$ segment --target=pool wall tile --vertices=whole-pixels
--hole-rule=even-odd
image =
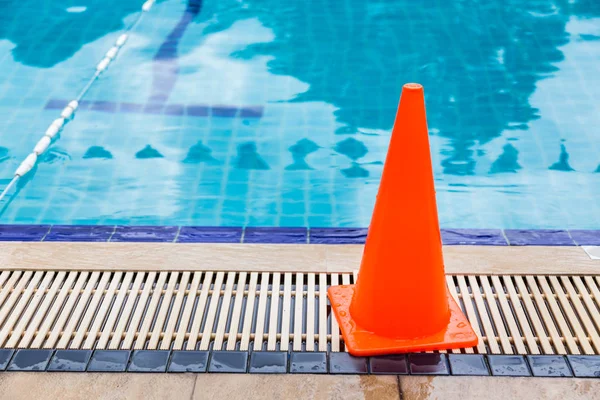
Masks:
[[[240,351],[213,351],[211,355],[208,370],[208,372],[215,373],[246,373],[248,366],[248,352]]]
[[[288,368],[288,352],[280,352],[262,351],[260,352],[253,352],[250,356],[250,362],[249,371],[250,373],[269,374],[283,374],[287,372]]]
[[[167,372],[189,372],[202,373],[207,371],[208,366],[209,352],[207,351],[173,351]]]
[[[41,241],[50,230],[51,226],[49,225],[4,225],[0,224],[0,241]]]
[[[45,371],[48,364],[54,351],[55,350],[39,349],[21,349],[16,351],[7,369],[9,371]]]
[[[574,241],[566,230],[514,230],[511,229],[507,230],[503,230],[511,246],[524,246],[529,245],[552,246],[571,246],[576,245]]]
[[[363,244],[365,243],[368,230],[367,228],[309,228],[309,244]]]
[[[479,229],[442,229],[441,232],[442,241],[444,245],[485,245],[504,246],[508,244],[501,230]]]
[[[111,242],[173,242],[177,235],[179,228],[175,226],[118,226],[110,239]]]
[[[140,226],[88,225],[0,225],[0,241],[10,241],[95,242],[113,241],[118,242],[166,242],[193,243],[264,243],[301,244],[305,243],[318,244],[365,244],[368,228],[314,228],[292,227],[251,227],[243,228],[239,226],[210,227],[192,226]],[[535,230],[463,229],[442,229],[441,234],[444,245],[475,245],[506,246],[546,245],[563,246],[600,245],[600,230]]]
[[[569,230],[569,233],[576,245],[600,245],[600,230]]]
[[[181,227],[177,240],[178,243],[240,243],[241,241],[243,229],[240,227],[195,227],[188,226],[186,227]]]
[[[116,228],[115,226],[104,226],[100,225],[96,226],[92,225],[53,225],[47,235],[45,236],[44,241],[67,242],[105,242],[109,240]]]
[[[306,228],[270,228],[266,227],[262,228],[246,228],[244,231],[243,243],[270,243],[293,244],[303,244],[307,243],[308,231]]]
[[[93,352],[92,350],[76,350],[72,349],[62,350],[58,349],[55,353],[50,362],[47,368],[47,371],[54,372],[85,372],[88,364]]]

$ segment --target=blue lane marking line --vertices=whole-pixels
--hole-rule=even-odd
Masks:
[[[508,356],[504,355],[416,353],[403,355],[368,357],[354,357],[346,353],[292,352],[200,351],[140,350],[136,351],[122,350],[73,350],[39,349],[2,349],[0,371],[32,371],[113,372],[151,372],[158,373],[191,372],[202,373],[218,372],[290,374],[324,374],[419,375],[485,376],[523,376],[564,378],[569,377],[600,378],[600,355],[577,356],[547,355]]]
[[[184,226],[135,226],[69,225],[0,225],[0,241],[19,241],[30,242],[34,241],[57,242],[149,242],[206,243],[319,244],[365,244],[368,228],[315,228],[281,227],[206,227]],[[600,245],[600,230],[510,230],[488,229],[441,229],[443,245],[523,246],[528,245],[565,246]]]

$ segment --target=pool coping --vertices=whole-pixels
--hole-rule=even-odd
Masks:
[[[162,226],[86,225],[0,225],[0,241],[39,242],[131,242],[188,243],[293,244],[365,244],[368,228],[243,227]],[[600,230],[533,229],[440,229],[443,245],[502,246],[569,246],[600,245]]]
[[[346,244],[335,245],[323,244],[271,244],[192,243],[56,242],[0,242],[0,264],[3,270],[116,271],[246,271],[261,272],[354,273],[360,266],[364,245]],[[591,259],[581,246],[481,246],[453,245],[443,247],[446,274],[466,275],[473,274],[501,275],[512,274],[521,275],[536,274],[559,275],[570,274],[597,275],[600,270],[600,260]],[[397,261],[399,265],[403,264],[403,254],[399,251]]]

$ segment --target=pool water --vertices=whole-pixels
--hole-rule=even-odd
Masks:
[[[36,167],[0,205],[0,223],[201,225],[214,226],[365,226],[369,223],[402,84],[419,81],[425,88],[440,224],[446,228],[599,228],[600,214],[600,47],[600,3],[594,0],[554,1],[492,0],[488,1],[310,0],[208,0],[200,1],[161,0],[146,13],[109,69],[93,84],[80,109]],[[4,187],[65,104],[76,96],[93,74],[96,65],[124,29],[138,17],[142,0],[0,0],[0,187]]]

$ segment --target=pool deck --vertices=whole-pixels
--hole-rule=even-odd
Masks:
[[[80,399],[84,398],[105,399],[205,399],[209,400],[258,399],[311,399],[378,400],[481,399],[498,400],[526,398],[533,399],[593,399],[600,389],[600,380],[541,378],[510,378],[438,377],[414,376],[398,378],[394,376],[286,375],[267,376],[263,375],[195,374],[168,375],[162,374],[22,373],[4,373],[0,375],[0,392],[3,398],[18,399]]]
[[[418,376],[298,375],[158,374],[39,373],[8,372],[0,374],[0,397],[15,399],[72,399],[87,398],[110,399],[133,398],[156,399],[294,399],[390,399],[416,400],[437,399],[500,399],[513,398],[550,399],[592,399],[600,390],[600,380],[569,378],[446,377]],[[228,244],[124,243],[30,242],[0,242],[0,262],[3,269],[54,270],[115,270],[244,271],[353,272],[359,268],[363,245]],[[598,275],[600,260],[592,260],[580,246],[443,246],[447,274],[548,275]]]

